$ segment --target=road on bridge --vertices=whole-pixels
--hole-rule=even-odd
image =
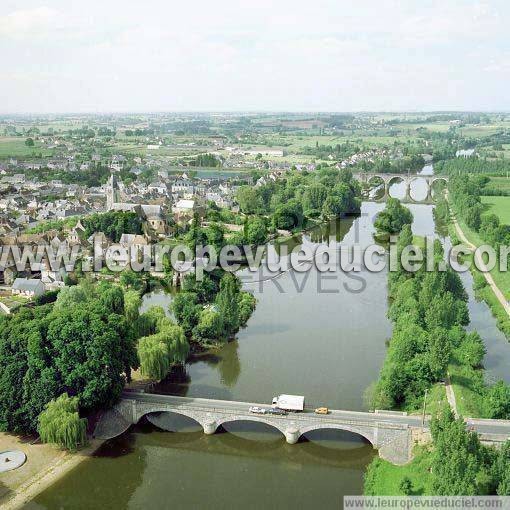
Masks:
[[[365,412],[338,410],[331,410],[328,415],[315,414],[313,409],[306,409],[301,413],[290,413],[286,416],[271,415],[272,418],[289,418],[289,416],[297,422],[311,419],[332,422],[360,422],[407,426],[415,428],[421,427],[422,423],[421,416],[396,413],[391,411]],[[205,411],[220,411],[235,414],[249,414],[249,407],[254,406],[265,408],[270,408],[271,404],[230,401],[146,393],[125,391],[123,395],[123,400],[134,400],[138,402],[161,403],[179,408],[201,409]],[[466,422],[469,427],[481,434],[505,435],[510,439],[510,421],[466,418]],[[425,427],[428,428],[429,416],[426,416]]]

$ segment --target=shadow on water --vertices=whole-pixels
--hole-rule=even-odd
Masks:
[[[138,448],[141,436],[139,430],[136,434],[128,432],[117,438],[106,442],[92,458],[80,464],[69,473],[52,485],[51,490],[44,492],[38,496],[24,508],[30,509],[60,509],[89,510],[93,508],[125,509],[130,507],[130,503],[137,491],[142,486],[148,458],[146,448]],[[94,465],[94,469],[90,469],[90,464]]]
[[[287,444],[281,432],[265,424],[246,421],[223,424],[215,435],[209,436],[200,431],[180,432],[164,432],[148,423],[134,426],[127,434],[134,437],[138,447],[151,448],[166,448],[205,453],[213,455],[226,455],[239,458],[264,459],[296,466],[312,465],[354,469],[363,468],[377,453],[368,441],[358,435],[346,431],[332,430],[308,431],[295,446]]]

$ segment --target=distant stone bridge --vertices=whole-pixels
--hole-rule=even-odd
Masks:
[[[440,175],[401,174],[381,173],[356,173],[352,176],[360,182],[366,184],[376,184],[378,180],[382,180],[382,184],[384,185],[384,195],[377,201],[385,201],[390,196],[389,191],[391,185],[401,180],[405,185],[405,195],[402,201],[410,203],[432,203],[432,187],[435,182],[440,181],[447,183],[449,177]],[[426,182],[427,186],[427,197],[423,200],[415,200],[411,195],[411,183],[416,180],[422,180]]]

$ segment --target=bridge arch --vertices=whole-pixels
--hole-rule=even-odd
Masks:
[[[243,421],[248,422],[252,422],[261,423],[271,427],[275,429],[279,432],[285,436],[286,431],[286,427],[277,423],[276,420],[265,419],[262,415],[247,415],[243,416],[229,417],[223,418],[216,421],[217,427],[227,423],[233,423]]]
[[[360,428],[355,426],[346,425],[342,424],[328,423],[320,424],[322,423],[317,423],[304,427],[300,429],[300,437],[309,432],[316,430],[326,430],[324,429],[337,430],[350,432],[360,436],[367,440],[375,448],[377,447],[376,443],[376,439],[373,433]]]
[[[156,406],[152,408],[145,409],[141,409],[135,414],[134,419],[134,423],[138,423],[141,418],[149,414],[162,412],[166,413],[170,413],[179,415],[184,416],[193,420],[199,424],[204,429],[206,419],[205,421],[202,416],[197,414],[199,413],[178,408],[174,408],[170,409],[166,406],[162,406]]]
[[[408,181],[409,193],[409,197],[412,202],[417,204],[424,203],[428,203],[429,201],[431,190],[431,184],[430,180],[427,176],[421,175],[414,175],[409,177]],[[413,183],[420,183],[425,184],[426,188],[425,195],[423,198],[419,197],[415,197],[413,191]]]
[[[449,180],[446,176],[435,176],[430,178],[429,177],[430,186],[432,186],[435,182],[440,181],[445,182],[443,183],[448,184]]]
[[[386,179],[387,195],[389,197],[396,198],[400,200],[405,200],[408,198],[409,188],[410,184],[407,175],[401,174],[392,174]],[[392,187],[396,184],[396,190],[394,189],[392,193]]]
[[[387,191],[387,184],[386,180],[383,176],[376,174],[370,174],[372,175],[367,175],[366,179],[363,181],[368,188],[369,196],[373,193],[372,199],[376,201],[384,201]]]

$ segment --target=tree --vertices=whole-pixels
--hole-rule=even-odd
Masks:
[[[431,426],[435,447],[432,455],[431,478],[431,486],[434,495],[484,495],[489,493],[491,478],[485,448],[481,445],[476,433],[466,431],[466,425],[462,419],[454,420],[451,412],[444,411],[438,422]]]
[[[184,333],[184,329],[166,317],[159,326],[159,331],[157,334],[158,338],[162,340],[166,344],[168,352],[169,360],[170,364],[181,364],[185,362],[190,350],[189,344]]]
[[[247,244],[252,245],[261,245],[265,243],[267,239],[267,227],[264,219],[260,217],[247,218],[247,219],[244,225],[244,238]]]
[[[198,341],[203,343],[207,343],[210,341],[220,340],[224,333],[224,326],[222,318],[218,311],[209,308],[202,311],[197,325],[193,330],[193,338]]]
[[[437,328],[451,329],[456,324],[467,325],[469,322],[469,313],[465,302],[455,299],[453,295],[449,292],[445,292],[437,296],[430,302],[425,310],[425,316],[424,318],[427,329],[430,330]]]
[[[447,330],[438,328],[430,332],[429,339],[429,360],[430,370],[435,380],[438,381],[444,379],[446,376],[448,366],[451,354],[451,346]]]
[[[78,406],[78,399],[69,397],[66,392],[54,400],[48,402],[38,418],[38,432],[43,442],[48,443],[54,443],[62,447],[73,451],[86,444],[86,433],[87,423],[86,419],[79,417]]]
[[[467,334],[456,351],[456,356],[462,363],[471,367],[472,368],[477,368],[481,367],[486,350],[483,341],[477,332],[472,332]]]
[[[142,317],[146,320],[144,330],[145,328],[146,335],[138,341],[137,350],[142,375],[153,379],[160,380],[166,377],[172,365],[185,362],[190,350],[183,328],[177,325],[165,315],[164,310],[160,307],[151,307]]]
[[[88,216],[83,219],[83,225],[85,229],[85,235],[88,237],[97,232],[102,232],[113,241],[118,243],[123,234],[142,234],[142,222],[138,214],[134,212],[114,211],[110,211],[106,213],[99,213]]]
[[[166,343],[155,335],[150,336],[141,338],[138,342],[137,351],[140,362],[140,370],[142,375],[151,379],[160,380],[167,376],[170,366],[168,349]]]
[[[481,222],[481,215],[483,211],[483,208],[481,204],[477,204],[474,206],[469,208],[466,212],[464,216],[466,223],[468,227],[476,231],[480,230]]]
[[[305,211],[316,210],[322,210],[323,205],[328,195],[328,188],[324,184],[320,183],[314,183],[307,188],[304,193],[303,198],[303,206]]]
[[[241,326],[245,325],[255,309],[256,305],[256,299],[251,293],[247,292],[241,292],[239,295],[239,322]]]
[[[401,481],[399,485],[399,489],[403,495],[410,495],[412,492],[412,482],[410,478],[406,476],[404,476]]]
[[[217,280],[208,274],[204,274],[201,280],[198,281],[194,272],[185,276],[182,282],[181,289],[186,292],[190,292],[195,294],[199,303],[205,303],[213,301],[219,289],[219,284]]]
[[[502,419],[510,419],[510,386],[503,381],[499,381],[488,389],[485,401],[486,411],[489,418]]]
[[[69,389],[72,395],[78,395],[80,406],[85,409],[93,409],[111,406],[120,396],[125,382],[123,374],[126,366],[133,357],[132,351],[134,347],[126,334],[124,317],[111,311],[108,307],[98,301],[82,304],[49,315],[46,338],[51,346],[53,358],[52,363],[58,373],[58,378],[64,387]]]
[[[398,199],[389,197],[387,201],[385,209],[380,213],[378,215],[374,223],[375,228],[380,232],[391,234],[395,234],[400,232],[404,225],[412,223],[413,219],[412,213],[407,208],[402,205]]]
[[[239,282],[235,276],[227,272],[222,278],[220,284],[220,290],[216,298],[216,303],[217,309],[223,320],[225,334],[228,336],[234,334],[239,328],[239,314],[238,295],[240,291]]]
[[[142,301],[140,295],[137,291],[133,290],[129,290],[124,293],[124,313],[128,324],[130,325],[134,323],[139,317],[139,311]]]
[[[340,216],[344,211],[341,203],[337,196],[333,195],[328,195],[323,204],[321,212],[323,216],[327,217],[332,216]]]
[[[196,293],[192,292],[179,292],[173,299],[170,308],[178,323],[183,329],[187,337],[191,337],[193,329],[198,323],[199,315],[202,308],[198,303],[198,298]]]
[[[144,276],[141,272],[136,272],[130,269],[124,269],[120,275],[119,280],[122,286],[126,288],[130,288],[134,289],[138,291],[142,291],[145,286],[145,281]]]
[[[493,471],[496,484],[496,494],[502,496],[510,496],[510,441],[506,441],[502,446],[498,452],[494,462]]]
[[[222,226],[216,223],[212,223],[206,230],[206,234],[207,244],[214,247],[217,251],[218,255],[224,243],[224,230]]]
[[[34,147],[35,144],[33,138],[30,137],[25,140],[25,145],[28,147]]]
[[[283,229],[290,230],[301,225],[303,221],[303,210],[301,204],[295,200],[292,200],[277,207],[272,219],[274,227],[278,229]]]
[[[86,292],[82,286],[71,286],[62,288],[59,293],[54,307],[56,310],[68,308],[74,304],[83,303],[88,299]]]
[[[239,205],[241,211],[246,214],[263,214],[265,211],[265,207],[263,199],[259,192],[257,188],[250,186],[241,186],[238,190],[236,194],[236,199]]]

